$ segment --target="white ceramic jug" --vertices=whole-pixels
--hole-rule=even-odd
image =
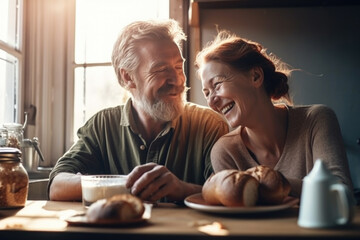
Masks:
[[[303,182],[298,223],[299,226],[307,228],[322,228],[331,227],[339,225],[344,225],[352,221],[353,214],[353,209],[355,205],[354,197],[352,195],[347,186],[339,182],[335,176],[334,177],[327,168],[322,160],[317,160],[311,172],[304,178]]]

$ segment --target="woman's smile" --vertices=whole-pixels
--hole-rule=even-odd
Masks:
[[[234,107],[235,103],[233,102],[232,102],[228,104],[220,110],[223,115],[225,115]]]

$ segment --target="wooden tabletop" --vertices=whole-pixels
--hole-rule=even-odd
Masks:
[[[69,225],[67,220],[71,216],[86,212],[80,202],[61,202],[33,200],[35,201],[27,201],[25,208],[9,210],[0,210],[0,239],[99,239],[172,239],[262,239],[266,238],[271,239],[277,238],[292,239],[312,239],[316,238],[327,239],[360,239],[360,206],[355,207],[355,216],[351,224],[342,227],[327,229],[307,229],[297,226],[298,212],[298,206],[275,212],[248,214],[222,214],[206,213],[183,206],[172,204],[160,204],[152,208],[150,218],[137,224],[108,227],[83,225]]]

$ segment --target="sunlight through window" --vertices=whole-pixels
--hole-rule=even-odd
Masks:
[[[74,74],[75,78],[74,101],[74,140],[77,139],[76,133],[79,127],[95,113],[103,108],[116,106],[125,102],[128,97],[126,91],[118,84],[115,73],[111,64],[111,56],[113,45],[120,30],[124,26],[136,20],[161,19],[165,19],[169,18],[169,0],[76,0],[75,52],[75,60],[76,66]]]
[[[23,0],[0,0],[0,129],[4,123],[11,122],[19,122],[19,104],[21,100],[20,93],[19,95],[21,82],[20,75],[20,71],[22,63],[19,59],[23,58],[23,49],[20,49],[20,45],[22,38],[22,34],[20,30],[22,19],[23,18],[22,14]]]

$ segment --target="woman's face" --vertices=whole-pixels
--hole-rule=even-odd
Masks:
[[[200,75],[202,82],[203,92],[209,106],[215,111],[223,115],[232,128],[242,125],[246,125],[250,122],[249,119],[256,105],[257,88],[254,79],[253,69],[248,72],[237,71],[228,65],[217,61],[211,61],[204,64],[200,70]]]

